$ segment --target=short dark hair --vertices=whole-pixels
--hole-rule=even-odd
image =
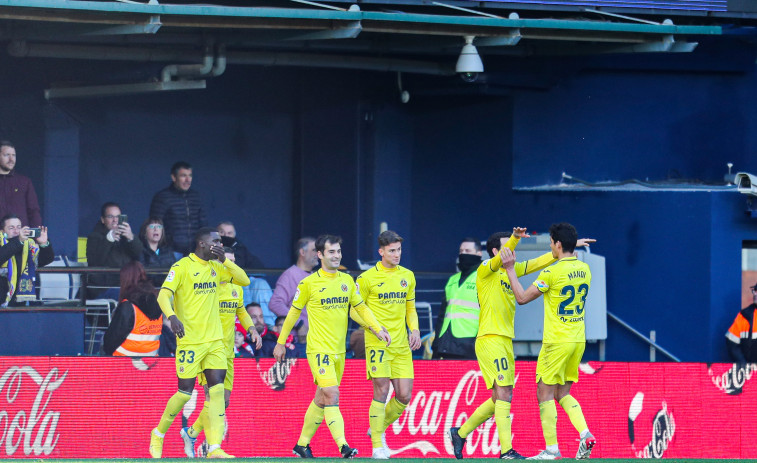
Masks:
[[[314,242],[315,238],[308,236],[306,236],[299,239],[295,242],[294,249],[294,256],[296,260],[299,256],[299,253],[300,249],[304,249],[310,242]]]
[[[262,310],[262,306],[257,302],[251,302],[245,306],[246,309],[250,309],[249,308],[254,306],[261,307]],[[285,316],[284,318],[286,318]]]
[[[562,245],[563,252],[572,253],[575,249],[577,242],[577,232],[574,226],[568,223],[563,222],[556,224],[552,224],[549,229],[550,237],[555,243],[560,242]]]
[[[219,222],[216,228],[220,227],[222,225],[229,225],[233,227],[234,227],[234,223],[228,220],[224,220],[226,221]]]
[[[0,220],[0,228],[4,228],[7,220],[14,219],[21,219],[15,214],[8,214],[1,218]]]
[[[208,237],[212,232],[216,232],[217,234],[217,230],[213,228],[209,227],[202,227],[196,232],[194,236],[194,241],[196,245],[198,243],[206,237]]]
[[[0,140],[0,148],[3,148],[1,147],[6,146],[10,148],[15,148],[14,144],[11,141],[7,140]]]
[[[481,251],[481,245],[480,241],[473,237],[468,236],[468,237],[463,238],[460,243],[470,242],[474,243],[474,248],[475,246],[476,251]]]
[[[487,240],[486,247],[487,252],[490,258],[493,258],[495,254],[494,255],[493,249],[495,248],[500,249],[502,245],[501,242],[501,238],[509,238],[512,234],[512,232],[496,232],[489,236]]]
[[[380,233],[378,237],[378,243],[380,247],[383,247],[397,242],[401,243],[405,240],[395,232],[391,230],[387,230]]]
[[[278,324],[281,320],[282,324],[286,319],[286,316],[282,315],[276,317],[275,322],[274,324]]]
[[[338,236],[326,234],[324,234],[317,237],[315,241],[315,245],[316,251],[323,253],[325,250],[325,246],[327,242],[334,244],[342,244],[342,238]]]
[[[121,209],[118,203],[112,202],[107,202],[102,205],[101,210],[101,217],[105,217],[107,209],[111,207],[118,207],[120,211],[120,209]]]
[[[192,165],[185,161],[179,161],[175,163],[174,163],[172,167],[171,168],[171,175],[176,175],[180,169],[192,169]]]

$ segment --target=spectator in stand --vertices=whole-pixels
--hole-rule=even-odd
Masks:
[[[757,363],[757,328],[754,317],[757,306],[757,283],[750,288],[753,300],[752,304],[746,307],[739,312],[730,328],[726,333],[726,341],[729,355],[734,363]]]
[[[254,358],[255,354],[253,347],[248,343],[243,326],[237,322],[235,332],[235,336],[234,351],[235,357]]]
[[[54,260],[54,251],[48,239],[47,227],[40,227],[38,236],[30,239],[30,228],[22,225],[21,219],[12,213],[0,219],[3,233],[0,239],[0,276],[0,304],[14,306],[27,301],[36,300],[35,284],[36,268],[47,265]]]
[[[237,234],[234,224],[230,221],[225,221],[218,224],[217,229],[221,237],[226,237],[232,240],[230,246],[234,252],[237,264],[244,269],[261,269],[265,268],[263,262],[256,256],[252,254],[244,244],[237,240],[236,236]]]
[[[113,202],[106,202],[101,209],[101,218],[87,238],[86,253],[88,266],[95,267],[122,268],[125,264],[140,259],[143,247],[139,238],[135,237],[125,215],[121,214],[120,206]],[[110,287],[105,289],[89,287],[87,298],[105,298],[118,300],[119,275],[113,274],[90,274],[87,281],[90,286]]]
[[[476,359],[475,342],[478,331],[480,307],[478,301],[476,286],[476,270],[481,263],[481,243],[474,238],[468,237],[463,239],[459,247],[458,266],[459,272],[450,277],[445,287],[445,297],[442,303],[435,327],[436,338],[433,344],[433,359]]]
[[[141,261],[145,268],[153,268],[168,269],[178,260],[172,247],[167,240],[163,224],[160,218],[153,217],[145,221],[141,226],[139,236],[143,245]],[[157,275],[149,277],[155,286],[160,286],[165,278],[165,274]]]
[[[16,149],[10,141],[0,141],[0,216],[14,214],[25,224],[31,227],[40,227],[42,223],[38,199],[33,184],[29,178],[15,171],[16,157]]]
[[[295,245],[294,251],[296,259],[296,263],[283,272],[278,279],[272,296],[269,303],[270,310],[278,316],[286,316],[289,311],[295,292],[300,281],[312,273],[313,268],[318,264],[318,257],[315,248],[315,239],[311,237],[303,237],[298,240]],[[301,342],[305,342],[305,337],[308,329],[307,316],[307,309],[303,308],[302,313],[297,323],[303,323],[297,331]]]
[[[256,357],[260,357],[273,358],[273,350],[277,342],[278,338],[277,334],[270,330],[264,319],[262,310],[260,305],[256,303],[252,303],[246,306],[246,309],[251,318],[255,328],[262,340],[262,347],[259,351],[253,348]],[[246,341],[252,345],[249,339]]]
[[[173,239],[174,249],[186,256],[195,249],[194,236],[196,232],[207,224],[206,216],[200,195],[196,190],[191,189],[192,179],[192,168],[190,164],[180,160],[171,167],[171,174],[172,184],[155,194],[151,203],[149,216],[162,219],[165,229],[165,233]]]
[[[294,343],[294,337],[291,333],[287,338],[285,342],[285,347],[290,351],[288,354],[290,358],[298,357],[298,352],[297,347]],[[277,316],[275,322],[275,324],[272,330],[278,338],[286,318],[285,316]]]
[[[102,350],[104,354],[116,356],[131,356],[138,357],[158,355],[163,324],[162,312],[157,302],[156,291],[153,285],[148,278],[142,264],[137,261],[132,261],[123,266],[120,272],[120,301],[113,314],[111,323],[103,337]]]

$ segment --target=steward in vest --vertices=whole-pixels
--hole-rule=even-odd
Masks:
[[[153,287],[145,280],[146,288],[130,292],[129,299],[122,299],[114,311],[111,323],[103,337],[102,353],[106,355],[143,357],[148,356],[157,356],[160,345],[160,337],[163,325],[163,317],[154,292],[148,289]],[[134,262],[127,265],[140,268],[145,279],[144,270],[139,262]],[[125,266],[122,270],[122,282],[124,272]],[[121,294],[125,292],[122,287]]]
[[[479,307],[476,289],[476,270],[481,263],[481,253],[480,244],[474,238],[467,238],[462,241],[458,258],[458,267],[461,271],[450,278],[445,287],[445,297],[438,316],[435,328],[436,338],[432,347],[433,351],[433,358],[460,359],[475,359],[475,342],[479,325]]]
[[[757,283],[750,288],[753,299],[753,303],[741,310],[726,333],[726,343],[731,360],[735,363],[757,363],[757,324],[755,324],[755,312],[757,309]]]

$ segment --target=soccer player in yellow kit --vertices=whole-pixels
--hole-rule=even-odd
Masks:
[[[151,433],[149,452],[153,458],[161,458],[165,433],[191,396],[198,373],[203,372],[208,382],[209,390],[208,421],[212,432],[208,436],[208,458],[230,458],[220,447],[224,429],[224,390],[223,385],[227,364],[221,320],[218,313],[218,288],[221,282],[231,282],[246,286],[251,282],[244,271],[225,257],[218,232],[210,228],[201,228],[195,236],[196,247],[195,251],[172,266],[163,284],[158,297],[159,304],[170,325],[172,331],[177,335],[176,368],[178,379],[178,390],[169,400],[158,425]],[[173,308],[171,301],[173,294]]]
[[[350,275],[337,271],[341,261],[341,238],[331,235],[320,235],[315,242],[316,251],[322,268],[300,281],[291,306],[274,349],[274,356],[279,363],[284,359],[286,352],[285,341],[306,305],[309,321],[309,330],[307,340],[307,358],[317,387],[314,399],[306,412],[300,437],[293,449],[294,454],[303,458],[314,458],[309,443],[321,422],[325,420],[343,458],[353,458],[358,451],[348,445],[344,436],[344,421],[338,406],[339,387],[345,364],[345,343],[350,305],[357,312],[374,334],[388,347],[392,339],[385,329],[381,328],[370,310],[361,298]]]
[[[378,235],[379,253],[382,259],[374,267],[362,273],[356,280],[358,291],[382,327],[386,328],[393,341],[391,347],[385,347],[381,340],[367,333],[365,339],[367,378],[372,379],[374,394],[369,410],[369,420],[374,459],[388,459],[391,453],[385,443],[384,431],[400,417],[411,398],[414,374],[411,349],[415,350],[421,347],[418,318],[415,306],[415,278],[413,272],[399,265],[401,257],[403,238],[393,231],[387,230]],[[386,405],[390,384],[394,386],[395,397]],[[357,316],[353,314],[353,318],[363,327],[364,322]]]
[[[223,336],[226,349],[227,368],[224,383],[224,400],[225,408],[229,407],[231,391],[233,387],[234,369],[234,354],[235,324],[237,317],[250,336],[257,349],[262,348],[262,340],[253,325],[252,319],[244,307],[242,287],[231,282],[222,282],[218,288],[219,302],[219,313],[223,329]],[[211,433],[208,423],[209,396],[207,382],[203,373],[198,376],[199,383],[204,387],[205,399],[204,406],[195,422],[190,426],[181,429],[180,433],[185,445],[185,454],[190,458],[195,458],[195,441],[204,428],[207,434]],[[225,258],[235,263],[235,256],[232,248],[224,247]]]
[[[511,280],[513,293],[519,304],[525,304],[544,294],[544,326],[542,347],[537,361],[536,380],[541,422],[546,445],[546,449],[530,459],[560,459],[556,428],[557,412],[554,402],[556,398],[581,436],[576,459],[587,459],[597,442],[589,430],[579,403],[570,393],[572,384],[578,380],[578,369],[585,347],[585,316],[584,307],[591,283],[591,274],[589,266],[574,256],[577,239],[576,229],[566,222],[550,226],[550,245],[552,256],[559,260],[553,265],[543,270],[531,286],[524,291],[517,278],[515,254],[506,249],[503,258],[503,264]]]

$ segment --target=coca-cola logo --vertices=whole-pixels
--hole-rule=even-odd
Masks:
[[[21,446],[25,455],[50,455],[55,448],[60,436],[56,431],[60,416],[60,412],[47,409],[54,393],[63,383],[68,373],[59,374],[58,368],[52,368],[44,378],[31,366],[15,366],[7,369],[0,379],[0,396],[6,400],[0,411],[0,446],[8,456],[13,456]],[[29,391],[36,387],[36,393],[29,409],[21,409],[16,402],[20,397],[29,396]],[[9,415],[15,412],[14,417]]]
[[[258,360],[256,362],[256,366],[263,382],[272,389],[278,391],[284,389],[286,380],[290,374],[298,359],[285,358],[282,362],[275,362],[267,371],[263,371]]]
[[[635,442],[636,428],[635,424],[638,418],[643,412],[643,406],[644,394],[641,392],[637,392],[629,407],[629,438],[633,450],[637,458],[662,458],[667,449],[672,441],[675,431],[675,421],[672,413],[668,411],[666,402],[662,401],[662,408],[657,411],[652,421],[652,437],[648,444],[638,447]]]
[[[713,374],[712,365],[708,370],[712,383],[720,390],[730,395],[738,395],[742,393],[742,388],[751,378],[757,369],[757,364],[735,364],[729,369],[720,375]]]
[[[451,427],[460,426],[469,416],[461,408],[476,408],[487,396],[487,390],[479,370],[470,370],[462,376],[453,391],[416,391],[413,399],[403,414],[390,428],[395,435],[401,434],[406,426],[409,435],[418,436],[414,442],[396,450],[390,450],[391,456],[412,450],[418,450],[424,455],[442,453],[433,443],[420,437],[443,434],[444,447],[443,451],[448,455],[453,455],[452,443],[446,431]],[[477,431],[468,436],[465,451],[469,455],[475,454],[480,445],[483,455],[498,455],[501,449],[493,420],[487,420]]]

